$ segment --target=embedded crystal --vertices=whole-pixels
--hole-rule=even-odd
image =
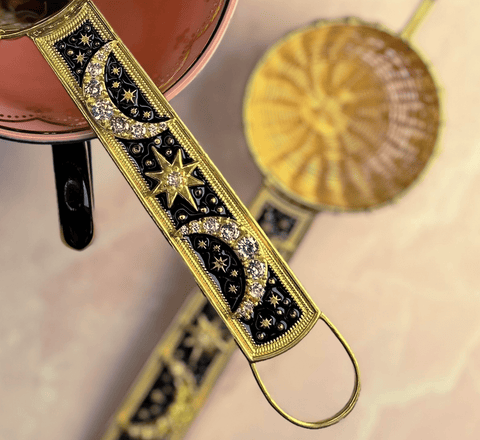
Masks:
[[[257,260],[253,260],[248,263],[247,270],[246,268],[247,272],[253,279],[257,279],[262,278],[265,274],[265,265],[261,262]]]
[[[254,308],[254,304],[253,303],[249,301],[245,301],[240,307],[238,311],[239,314],[243,317],[248,320],[252,317]]]
[[[256,282],[255,281],[250,287],[249,291],[251,296],[255,297],[253,298],[261,299],[263,296],[265,292],[265,290],[263,286],[260,283]]]
[[[220,226],[218,220],[212,217],[208,218],[207,218],[204,223],[204,227],[205,231],[209,234],[213,234],[217,232],[218,231]]]
[[[128,124],[126,120],[120,117],[116,117],[111,120],[111,124],[112,130],[115,134],[120,134],[128,130]]]
[[[235,223],[226,223],[228,224],[224,224],[221,228],[221,235],[222,239],[228,242],[234,240],[238,237],[240,233],[239,229]]]
[[[140,123],[139,123],[132,125],[132,126],[130,130],[134,137],[139,138],[144,138],[146,135],[146,129],[144,125]]]
[[[95,63],[91,62],[87,67],[86,71],[92,75],[92,76],[96,76],[101,74],[102,72],[102,65],[98,63]]]
[[[191,233],[199,233],[200,231],[200,224],[196,221],[194,221],[190,223],[190,227]]]
[[[258,250],[258,244],[254,238],[249,236],[241,239],[238,244],[238,252],[242,258],[250,258],[254,256],[254,255]]]
[[[109,102],[105,101],[99,101],[92,107],[91,112],[92,116],[99,121],[111,119],[113,115],[113,107]]]
[[[181,234],[183,235],[187,235],[189,232],[188,227],[184,225],[184,227],[183,225],[180,229]]]
[[[85,93],[93,97],[98,97],[102,91],[102,87],[99,81],[98,81],[94,79],[88,83],[85,88]]]
[[[167,177],[167,184],[176,188],[181,187],[184,183],[184,179],[181,173],[177,171],[173,172],[171,172]]]

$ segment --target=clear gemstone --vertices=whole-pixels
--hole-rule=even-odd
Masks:
[[[200,231],[200,224],[196,221],[194,221],[190,223],[190,227],[191,233],[199,233]]]
[[[247,301],[243,303],[239,309],[239,314],[245,318],[246,320],[250,319],[253,314],[254,306],[253,302]]]
[[[218,220],[214,218],[210,217],[211,218],[206,219],[204,223],[204,228],[207,233],[211,234],[216,233],[219,229],[220,226]]]
[[[131,132],[135,138],[144,138],[146,135],[146,129],[144,125],[140,123],[138,123],[131,126]]]
[[[120,117],[119,117],[111,119],[111,123],[112,131],[117,134],[120,134],[128,130],[128,125],[127,121]]]
[[[180,229],[181,234],[182,232],[182,235],[187,235],[189,232],[188,227],[184,225],[184,227],[183,225]]]
[[[161,131],[165,131],[168,127],[166,123],[167,122],[160,122],[158,126]]]
[[[261,262],[257,260],[253,260],[248,263],[247,269],[247,273],[254,279],[262,278],[265,274],[265,265]]]
[[[85,88],[85,93],[93,97],[98,97],[102,91],[102,87],[99,81],[98,81],[94,79],[87,84]]]
[[[89,64],[86,70],[93,76],[96,76],[101,74],[102,72],[102,65],[98,63],[89,63]]]
[[[250,294],[251,295],[255,298],[260,299],[262,298],[265,292],[265,290],[263,286],[259,283],[256,282],[251,285],[249,290]]]
[[[224,240],[228,242],[234,240],[238,237],[240,233],[239,229],[235,223],[226,223],[228,224],[224,224],[221,228],[221,235]]]
[[[258,250],[258,244],[254,238],[252,237],[244,237],[239,241],[238,246],[238,252],[242,258],[250,258],[254,256],[254,255]]]
[[[92,107],[91,112],[92,116],[96,119],[101,121],[102,120],[107,120],[113,117],[113,107],[109,102],[105,101],[99,101]]]
[[[95,54],[95,56],[96,58],[101,61],[105,60],[106,56],[106,55],[105,51],[100,51]]]
[[[183,185],[184,181],[184,179],[181,173],[179,172],[171,172],[167,177],[167,184],[176,188],[177,188]]]
[[[154,136],[160,133],[162,131],[155,125],[151,125],[150,124],[149,129],[150,136]]]

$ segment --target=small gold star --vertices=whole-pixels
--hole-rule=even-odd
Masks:
[[[218,271],[222,270],[225,272],[226,272],[225,268],[227,264],[227,258],[224,259],[220,257],[221,258],[213,257],[215,258],[214,265],[212,269],[215,270],[215,269]]]
[[[112,70],[112,74],[117,75],[121,74],[120,73],[120,69],[118,67],[114,67]]]
[[[230,285],[229,288],[229,292],[232,293],[237,293],[237,291],[238,287],[233,285]]]
[[[144,111],[143,116],[145,118],[150,118],[151,116],[151,112],[149,111]]]
[[[213,245],[213,250],[217,252],[220,252],[220,245],[215,245],[214,247]]]
[[[123,89],[124,94],[122,99],[120,100],[123,101],[135,103],[134,102],[136,92],[136,90],[127,90]]]
[[[236,270],[232,270],[231,272],[231,276],[233,277],[237,277],[238,275],[238,271]]]
[[[270,304],[271,304],[276,307],[279,303],[280,302],[280,298],[275,295],[271,295],[273,296],[269,299]]]
[[[76,61],[82,65],[83,65],[83,64],[85,60],[85,55],[80,52],[79,53],[76,57]]]
[[[91,35],[85,35],[81,34],[80,40],[80,44],[82,44],[90,46],[90,41]]]
[[[198,247],[204,249],[206,249],[207,244],[205,240],[200,240],[202,241],[199,241]]]
[[[271,318],[269,319],[266,318],[261,321],[261,327],[264,328],[270,328],[271,324],[272,324],[272,320]]]
[[[112,85],[113,88],[118,88],[120,87],[120,83],[119,81],[115,81]]]
[[[199,210],[189,188],[192,186],[201,186],[205,183],[190,174],[199,166],[196,162],[187,165],[183,165],[183,161],[180,149],[172,163],[170,163],[160,154],[156,148],[153,148],[154,154],[163,171],[158,172],[150,172],[144,173],[149,177],[159,182],[157,186],[147,194],[147,197],[154,197],[161,193],[167,193],[167,204],[170,209],[178,194],[191,204],[194,208]]]
[[[131,114],[134,115],[136,115],[138,111],[138,109],[136,108],[132,108],[131,110]]]

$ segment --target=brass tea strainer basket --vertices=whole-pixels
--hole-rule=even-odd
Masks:
[[[271,48],[260,61],[251,78],[246,95],[244,110],[245,131],[253,156],[270,184],[291,197],[317,209],[326,207],[343,210],[367,209],[390,201],[407,189],[418,177],[433,153],[439,129],[439,100],[436,85],[428,66],[407,40],[434,1],[426,0],[421,6],[410,23],[399,36],[377,25],[372,25],[353,18],[336,21],[322,21],[288,35]]]

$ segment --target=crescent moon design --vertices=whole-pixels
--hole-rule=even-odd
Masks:
[[[165,131],[168,127],[167,122],[148,123],[140,122],[126,116],[118,109],[109,96],[105,82],[105,69],[109,55],[117,44],[116,40],[106,44],[97,51],[87,65],[82,85],[84,97],[84,101],[89,112],[92,117],[100,126],[114,133],[116,137],[129,140],[141,139],[155,136]]]
[[[233,314],[237,318],[242,318],[248,321],[253,315],[253,310],[261,301],[265,292],[265,288],[267,279],[267,264],[260,247],[257,241],[243,228],[231,219],[222,217],[207,217],[200,220],[194,220],[179,229],[180,236],[189,237],[194,235],[209,236],[214,237],[222,242],[234,253],[241,263],[244,274],[246,287],[244,296],[239,306]],[[204,263],[206,271],[212,274],[214,270],[221,271],[224,264],[222,257],[212,255],[210,259],[212,263],[210,267],[206,267],[205,262]],[[222,295],[225,297],[227,293],[222,291]]]

